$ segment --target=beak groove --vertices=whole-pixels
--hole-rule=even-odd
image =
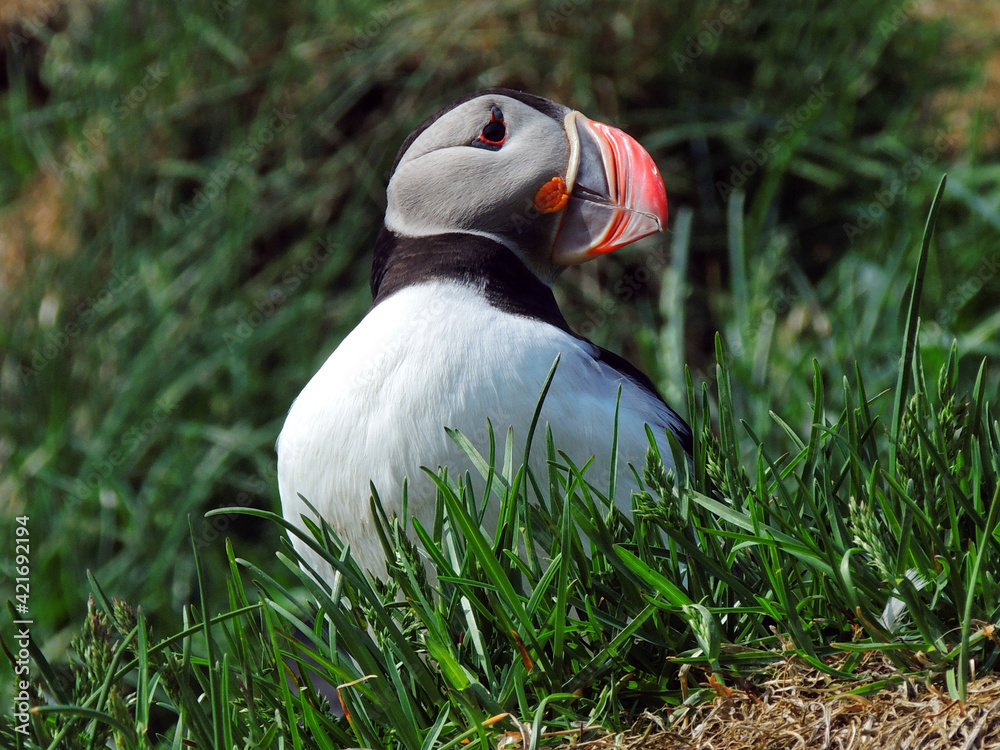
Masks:
[[[566,182],[571,195],[553,247],[552,262],[556,265],[573,265],[612,251],[665,228],[667,219],[667,199],[664,184],[653,160],[638,142],[619,129],[590,120],[578,112],[572,112],[566,116],[565,125],[570,146],[570,158]]]

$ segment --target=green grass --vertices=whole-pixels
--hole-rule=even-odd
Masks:
[[[942,121],[931,104],[944,89],[976,87],[981,61],[940,52],[957,33],[950,23],[913,17],[887,31],[882,4],[753,4],[680,67],[676,59],[728,6],[710,3],[471,3],[330,4],[300,0],[283,6],[108,3],[70,26],[41,29],[24,48],[6,50],[0,141],[4,261],[23,255],[24,272],[0,299],[0,507],[0,536],[13,540],[18,515],[30,515],[34,677],[47,680],[51,702],[101,712],[144,741],[185,731],[201,745],[285,742],[411,744],[412,736],[456,739],[496,711],[555,728],[579,720],[617,726],[642,706],[680,701],[679,662],[717,669],[719,679],[767,661],[784,642],[811,659],[879,643],[903,671],[928,670],[962,693],[969,656],[979,672],[995,665],[984,623],[997,623],[996,553],[984,528],[995,505],[997,435],[989,409],[998,394],[1000,174],[982,135],[998,125],[989,105],[970,112],[967,131],[936,141]],[[383,208],[385,173],[403,136],[435,107],[473,88],[496,83],[523,87],[625,128],[649,147],[666,178],[674,233],[569,272],[557,292],[572,325],[648,370],[681,412],[686,405],[702,447],[692,475],[669,482],[655,470],[635,523],[600,509],[602,488],[566,492],[576,474],[537,479],[544,502],[536,518],[514,502],[501,545],[512,550],[525,520],[552,565],[498,558],[515,594],[500,589],[500,580],[462,518],[474,505],[467,491],[441,489],[442,524],[426,533],[450,539],[440,599],[416,597],[421,587],[400,572],[396,586],[415,595],[411,608],[349,576],[331,598],[355,602],[348,618],[273,555],[295,559],[277,524],[260,517],[277,506],[273,444],[287,407],[308,378],[368,307],[367,266]],[[337,637],[372,646],[367,671],[340,660],[324,633],[313,646],[340,679],[381,675],[344,691],[355,728],[286,691],[278,664],[291,616],[308,618],[316,607],[341,619]],[[917,302],[909,304],[924,222],[943,171],[950,174]],[[101,744],[88,717],[56,712],[39,719],[40,744],[63,728],[81,746]],[[15,232],[7,218],[48,212],[66,242]],[[898,633],[879,633],[878,614],[895,591],[912,612]],[[508,461],[500,435],[496,492],[513,483],[525,436],[514,436]],[[115,612],[112,596],[136,608],[78,628],[96,581],[96,612]],[[905,187],[870,224],[859,218],[895,178]],[[387,735],[369,695],[406,705]],[[0,659],[0,706],[12,695],[7,659]],[[99,668],[82,676],[72,638]],[[4,576],[13,576],[13,542],[0,553]],[[761,161],[754,154],[770,137],[783,147]],[[816,85],[830,92],[798,119]],[[57,190],[37,188],[45,173],[58,174]],[[737,187],[732,175],[746,162],[753,173]],[[588,685],[566,682],[592,663]],[[3,619],[0,634],[10,649],[15,629]],[[593,541],[587,558],[574,525]]]
[[[389,581],[373,581],[359,569],[329,526],[308,525],[311,535],[266,509],[220,508],[210,518],[244,512],[267,519],[308,543],[336,572],[333,580],[318,582],[285,540],[277,555],[298,584],[292,590],[227,545],[229,606],[212,615],[205,600],[185,608],[186,630],[158,642],[142,612],[110,600],[92,579],[98,602],[76,641],[71,691],[36,652],[49,702],[34,716],[32,747],[85,747],[113,736],[118,748],[148,747],[151,711],[165,727],[156,746],[249,747],[452,747],[466,740],[491,748],[497,730],[521,732],[532,747],[543,743],[543,734],[590,726],[622,730],[644,708],[676,711],[713,693],[680,665],[689,665],[721,682],[746,680],[765,664],[794,655],[844,683],[873,689],[862,656],[879,651],[902,673],[943,680],[954,699],[964,700],[969,680],[993,670],[1000,650],[990,629],[1000,616],[1000,581],[995,563],[1000,543],[1000,431],[985,397],[984,362],[971,395],[958,394],[957,350],[929,386],[919,357],[917,312],[936,213],[945,187],[942,180],[921,244],[901,349],[899,387],[891,405],[886,391],[868,396],[860,369],[842,384],[847,408],[828,421],[821,367],[814,367],[814,422],[802,436],[772,413],[797,450],[777,456],[763,445],[747,457],[737,436],[731,381],[721,338],[717,343],[721,439],[712,434],[708,387],[697,393],[689,377],[687,394],[696,438],[695,462],[666,473],[653,441],[642,473],[647,491],[633,497],[633,518],[623,515],[613,503],[614,489],[593,487],[544,432],[550,474],[538,478],[525,469],[513,434],[484,457],[458,433],[452,435],[482,470],[483,494],[477,498],[471,478],[439,478],[434,528],[386,517],[375,494],[372,499],[389,565]],[[312,683],[317,676],[335,686],[348,719],[336,720]],[[486,498],[501,504],[502,527],[493,533],[479,525]],[[291,690],[285,663],[295,661],[302,679]],[[902,614],[887,621],[884,613],[893,598],[903,603]],[[206,591],[204,569],[195,565],[200,591]],[[740,430],[759,442],[745,420]]]

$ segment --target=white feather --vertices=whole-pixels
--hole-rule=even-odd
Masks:
[[[436,281],[404,288],[376,306],[336,349],[294,402],[277,443],[279,487],[285,518],[297,523],[308,510],[298,496],[305,496],[349,545],[356,560],[375,575],[385,575],[385,562],[369,510],[369,481],[373,482],[389,514],[400,513],[402,478],[409,479],[409,509],[428,529],[434,520],[434,484],[418,467],[448,466],[450,477],[469,471],[478,476],[465,455],[445,433],[444,427],[458,428],[487,456],[489,417],[499,442],[512,425],[516,445],[523,446],[537,399],[555,356],[562,357],[543,408],[531,462],[537,477],[545,477],[544,424],[550,424],[556,445],[580,465],[597,456],[586,478],[601,490],[607,488],[617,389],[623,387],[619,420],[619,475],[616,501],[627,511],[635,484],[628,462],[641,469],[648,444],[644,426],[648,422],[659,439],[665,460],[670,454],[662,432],[674,419],[661,402],[619,372],[591,357],[592,345],[542,321],[503,312],[488,304],[477,290],[457,283]],[[296,539],[296,549],[326,578],[332,571]],[[492,533],[498,517],[495,497],[485,522]]]

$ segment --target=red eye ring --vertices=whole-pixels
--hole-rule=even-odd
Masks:
[[[480,134],[474,142],[474,145],[478,145],[495,150],[502,146],[506,139],[507,131],[501,110],[494,105],[491,109],[491,119],[484,127]]]

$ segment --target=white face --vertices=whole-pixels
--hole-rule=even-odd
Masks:
[[[524,231],[555,236],[559,215],[540,215],[531,202],[541,187],[557,176],[566,181],[571,149],[562,118],[571,110],[563,107],[558,119],[510,97],[490,93],[461,104],[435,121],[414,140],[399,162],[387,189],[386,227],[407,236],[425,236],[448,232],[471,232],[487,235],[517,251]],[[497,111],[502,115],[503,139],[499,145],[481,140],[491,120],[495,122],[485,133],[486,140],[496,139],[501,130],[495,123]]]

